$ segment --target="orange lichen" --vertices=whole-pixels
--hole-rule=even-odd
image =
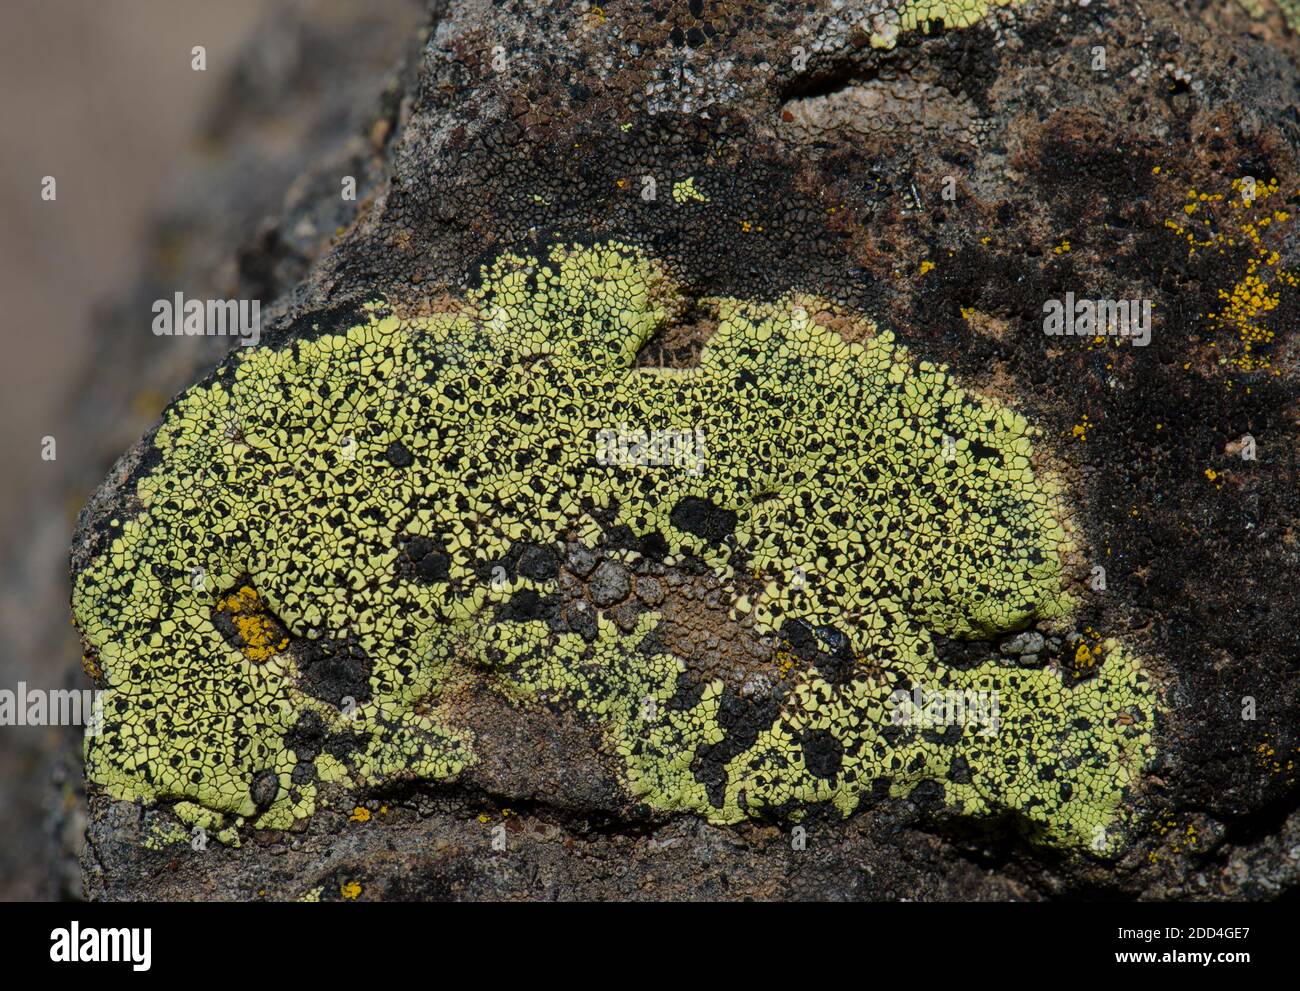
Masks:
[[[227,617],[233,626],[241,653],[250,661],[260,664],[289,646],[289,638],[281,626],[267,610],[256,590],[249,585],[244,585],[219,598],[216,605],[217,612]]]
[[[1217,311],[1203,314],[1211,328],[1229,331],[1239,346],[1228,359],[1232,365],[1247,372],[1270,368],[1270,359],[1258,349],[1272,342],[1275,332],[1266,325],[1270,314],[1280,305],[1283,289],[1300,287],[1300,275],[1280,266],[1281,254],[1267,243],[1280,240],[1279,230],[1293,218],[1288,212],[1264,205],[1281,190],[1275,178],[1266,183],[1245,177],[1232,180],[1233,196],[1188,190],[1183,211],[1186,221],[1166,220],[1165,226],[1187,241],[1190,256],[1206,251],[1239,257],[1239,248],[1252,251],[1233,284],[1216,292],[1223,305]],[[1191,218],[1199,213],[1203,230],[1192,229]]]

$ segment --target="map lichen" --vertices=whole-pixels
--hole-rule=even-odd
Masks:
[[[219,819],[282,828],[313,814],[323,784],[355,788],[401,780],[450,781],[476,760],[474,735],[458,720],[451,689],[472,673],[516,706],[573,710],[597,726],[625,769],[628,795],[657,810],[694,812],[722,824],[760,815],[798,819],[811,803],[830,803],[847,815],[871,795],[909,796],[923,783],[957,814],[1014,814],[1040,842],[1110,854],[1122,846],[1128,794],[1150,756],[1155,694],[1135,656],[1110,640],[1085,680],[1047,664],[950,663],[939,645],[984,640],[1072,614],[1062,577],[1063,492],[1031,467],[1030,424],[1010,407],[963,390],[943,367],[918,359],[867,320],[796,292],[770,302],[715,298],[716,327],[691,368],[642,367],[641,346],[688,307],[668,273],[636,247],[555,245],[539,257],[505,254],[487,266],[465,299],[413,317],[372,302],[353,326],[238,352],[166,410],[134,489],[139,511],[113,523],[106,547],[75,579],[74,614],[106,688],[103,731],[86,740],[87,777],[122,800],[173,801],[185,821]],[[678,648],[666,619],[707,586],[725,620],[700,653]],[[713,663],[741,638],[756,645],[743,664]],[[991,703],[994,719],[949,719],[967,703]],[[607,443],[612,431],[636,438],[624,446]]]

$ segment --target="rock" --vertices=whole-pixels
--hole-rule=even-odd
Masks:
[[[636,582],[636,592],[637,598],[647,605],[653,607],[662,603],[665,597],[665,592],[662,582],[653,577],[639,577]]]
[[[598,563],[598,559],[594,551],[582,544],[571,544],[568,551],[567,564],[572,572],[579,577],[585,579],[590,575]]]
[[[568,621],[569,629],[583,637],[588,642],[595,640],[598,630],[596,613],[586,601],[578,601],[571,606],[568,612]]]
[[[1036,654],[1043,649],[1045,642],[1043,635],[1035,631],[1024,631],[1005,641],[999,647],[1002,654],[1009,656]]]
[[[619,628],[625,633],[630,633],[635,629],[640,611],[635,602],[625,602],[611,610],[610,614]]]
[[[169,408],[164,430],[139,442],[83,512],[73,556],[74,612],[102,684],[119,683],[136,663],[135,693],[89,750],[87,879],[96,897],[247,897],[273,873],[278,899],[331,890],[340,834],[372,897],[995,898],[1077,895],[1202,897],[1203,853],[1174,840],[1199,816],[1224,825],[1224,892],[1268,898],[1292,886],[1294,777],[1258,766],[1261,737],[1285,750],[1300,732],[1293,711],[1251,725],[1223,704],[1221,686],[1263,684],[1287,698],[1300,688],[1286,635],[1299,615],[1286,507],[1294,476],[1224,462],[1223,434],[1268,423],[1274,452],[1294,450],[1295,359],[1283,342],[1300,311],[1285,278],[1258,334],[1223,306],[1250,259],[1188,247],[1282,204],[1297,185],[1296,122],[1285,113],[1298,42],[1233,6],[1192,14],[1179,4],[1104,5],[1124,70],[1091,71],[1097,5],[1008,3],[937,30],[903,25],[898,3],[669,12],[451,4],[400,85],[376,194],[276,310],[259,347],[233,356]],[[278,542],[250,580],[252,634],[287,630],[286,664],[315,656],[305,631],[319,625],[341,656],[361,659],[377,697],[306,701],[294,666],[272,720],[242,673],[216,664],[232,647],[201,640],[203,600],[145,590],[178,614],[158,661],[131,592],[171,574],[162,564],[224,552],[208,535],[242,527]],[[179,705],[175,658],[206,663],[292,786],[271,795],[217,729],[193,758],[181,727],[148,743],[194,775],[187,807],[158,807],[171,828],[149,841],[128,810],[140,769],[120,742],[148,732],[146,711]],[[1139,300],[1128,335],[1064,334],[1067,294],[1072,328],[1084,294]],[[370,397],[355,462],[336,471],[326,455],[336,396]],[[156,847],[200,819],[227,850],[162,874]],[[447,564],[418,582],[392,560],[399,525],[446,549]],[[217,439],[211,404],[240,400],[220,382],[289,401],[241,410],[247,445]],[[503,855],[484,867],[486,794],[527,808]],[[454,704],[407,712],[414,674],[456,672]],[[798,815],[823,834],[805,859],[757,835]],[[1165,62],[1216,86],[1154,101],[1148,71]],[[406,740],[380,721],[347,722],[349,704],[412,720],[422,759],[401,767]],[[361,824],[338,813],[374,799],[390,776],[401,775],[403,806]],[[979,732],[992,690],[1007,712],[1033,711],[1038,731]],[[1110,592],[1075,591],[1073,565],[1109,550]],[[282,716],[310,709],[319,718],[312,756],[286,744]],[[1300,265],[1283,219],[1261,234],[1283,271]],[[662,563],[663,581],[639,573],[586,547]],[[882,720],[900,692],[921,705],[907,728]],[[612,460],[592,453],[602,430],[634,434]],[[1051,640],[1026,625],[1081,631],[1050,666]],[[215,457],[219,493],[181,505]],[[1222,647],[1221,617],[1235,616],[1250,654]],[[183,780],[160,758],[150,786],[170,798]],[[1223,207],[1243,172],[1258,182],[1248,205]],[[494,586],[485,567],[515,552],[519,569]],[[243,662],[260,664],[259,638],[240,628]],[[565,600],[566,574],[585,579],[590,600]],[[337,588],[350,589],[344,616],[318,605]],[[987,870],[982,839],[1005,851],[1006,866]],[[141,484],[175,496],[140,506]],[[1056,776],[1019,774],[1027,755]],[[497,60],[483,39],[515,38]],[[523,587],[530,609],[500,610]],[[521,546],[567,549],[548,562]]]
[[[596,568],[588,584],[588,590],[592,600],[598,607],[605,608],[620,602],[627,598],[631,591],[630,576],[623,566],[613,561],[605,561]]]
[[[518,565],[519,574],[536,582],[546,582],[556,577],[558,573],[558,560],[554,552],[548,547],[530,546],[521,554]]]

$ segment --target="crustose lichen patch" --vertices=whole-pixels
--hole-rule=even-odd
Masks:
[[[475,760],[475,741],[443,696],[471,668],[517,707],[552,706],[582,714],[619,758],[629,795],[658,810],[695,812],[723,824],[754,816],[798,817],[810,803],[830,803],[848,815],[872,792],[906,796],[924,782],[955,812],[975,816],[1014,812],[1043,843],[1113,852],[1123,844],[1126,797],[1150,757],[1154,693],[1134,656],[1108,641],[1090,678],[1075,681],[1052,666],[950,665],[939,657],[939,640],[980,641],[1071,614],[1061,580],[1061,493],[1032,470],[1029,424],[1009,407],[964,391],[943,368],[916,358],[862,318],[853,344],[818,321],[825,304],[792,294],[774,302],[717,299],[718,324],[693,368],[634,367],[641,345],[685,308],[665,270],[635,247],[609,243],[497,259],[457,311],[403,320],[377,304],[350,330],[238,353],[169,408],[154,440],[159,457],[136,481],[140,508],[75,582],[74,613],[106,686],[104,731],[86,744],[88,776],[120,799],[181,800],[184,814],[234,816],[281,828],[313,813],[322,781],[356,788],[402,779],[449,781]],[[897,720],[896,699],[917,691],[997,700],[997,720],[935,728]],[[610,430],[690,440],[690,470],[675,457],[602,456]],[[726,620],[696,643],[689,594],[696,594]]]

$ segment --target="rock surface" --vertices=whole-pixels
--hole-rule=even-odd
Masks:
[[[179,729],[142,753],[163,753],[187,728],[205,666],[229,647],[254,671],[282,655],[291,719],[273,741],[292,756],[271,768],[213,744],[228,790],[171,783],[163,763],[92,759],[85,878],[95,898],[1033,898],[1094,894],[1157,898],[1271,898],[1294,888],[1300,868],[1295,573],[1297,565],[1296,194],[1296,38],[1272,4],[876,3],[838,5],[648,4],[633,10],[471,2],[431,8],[428,42],[384,102],[383,137],[354,162],[318,166],[297,188],[292,213],[324,216],[338,207],[338,177],[363,172],[369,191],[335,244],[267,270],[274,319],[255,355],[232,355],[122,459],[83,513],[72,561],[89,669],[123,698],[151,697]],[[521,367],[566,340],[569,324],[528,322],[550,305],[548,251],[611,244],[654,267],[644,292],[613,296],[641,336],[576,340],[584,347],[626,346],[632,368],[712,368],[709,341],[766,341],[809,324],[792,299],[816,300],[813,339],[862,345],[817,344],[782,372],[797,397],[807,374],[821,398],[859,381],[851,361],[902,344],[898,382],[937,362],[951,371],[917,422],[962,424],[956,386],[985,410],[1014,409],[994,432],[932,430],[933,454],[984,480],[1032,447],[1032,474],[1057,488],[998,477],[999,500],[1039,507],[963,543],[970,515],[946,516],[942,468],[915,469],[936,548],[950,530],[956,541],[888,595],[905,605],[896,656],[873,637],[879,597],[808,623],[736,622],[737,599],[792,596],[861,555],[862,538],[801,568],[798,556],[763,557],[763,517],[781,548],[805,535],[742,478],[706,504],[686,471],[653,541],[614,515],[601,543],[556,530],[553,543],[502,558],[509,599],[471,617],[467,642],[440,646],[439,672],[401,715],[435,736],[447,711],[472,757],[420,754],[405,771],[383,755],[406,744],[375,722],[377,765],[361,766],[330,727],[344,695],[364,707],[394,683],[365,646],[372,600],[361,590],[315,624],[268,575],[261,589],[216,572],[210,646],[174,656],[195,687],[157,695],[158,672],[121,663],[140,643],[115,637],[124,522],[137,521],[147,546],[180,547],[155,508],[178,449],[213,426],[194,413],[245,369],[322,353],[381,301],[403,328],[421,327],[449,355],[458,326],[507,354],[512,331],[533,350],[510,359]],[[647,615],[657,623],[654,657],[677,658],[684,673],[651,701],[707,717],[677,785],[632,722],[591,717],[592,688],[562,699],[543,680],[483,674],[501,630],[563,619],[567,643],[625,644]],[[921,641],[934,684],[1005,684],[1007,710],[991,764],[960,757],[964,733],[877,740],[885,758],[906,744],[924,765],[855,779],[847,769],[862,712],[841,699],[904,683]],[[1075,298],[1153,301],[1150,338],[1045,335],[1044,303]],[[407,533],[389,551],[399,588],[439,588],[465,571],[453,547]],[[290,505],[240,538],[261,548],[311,515]],[[416,405],[428,381],[412,350],[388,372]],[[422,464],[410,435],[375,448],[390,473]],[[300,361],[274,379],[291,415],[313,373]],[[837,703],[798,720],[789,698],[827,684]],[[585,315],[610,296],[556,276]],[[179,615],[174,598],[144,598],[131,609],[162,606],[157,636]],[[746,465],[788,481],[789,460],[756,454]],[[525,260],[510,293],[494,265],[509,252]],[[798,454],[847,438],[809,425]],[[1073,717],[1040,751],[1040,723],[1061,710]],[[900,482],[879,509],[886,520],[913,491]],[[619,286],[640,286],[640,261],[617,264]],[[800,421],[773,414],[746,437]],[[446,323],[468,299],[477,303],[465,326]],[[107,739],[143,729],[124,713]],[[480,592],[506,594],[488,566]],[[559,631],[538,656],[564,658]],[[914,592],[931,574],[950,594]],[[1044,712],[1010,689],[1030,684]],[[1141,679],[1115,681],[1124,657]],[[258,448],[237,424],[229,443]]]

